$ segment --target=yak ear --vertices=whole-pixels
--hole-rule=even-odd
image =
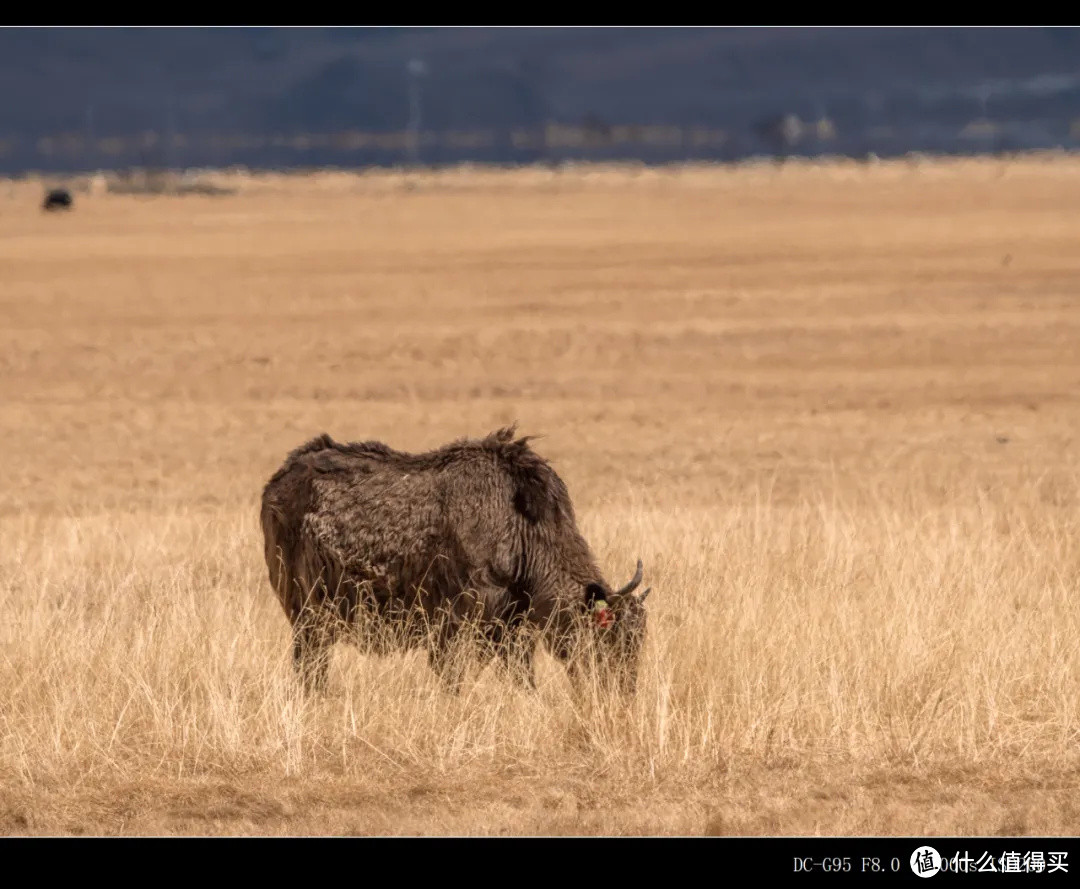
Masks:
[[[548,508],[547,502],[544,492],[527,482],[519,485],[514,494],[514,508],[530,522],[535,524],[539,522],[546,516]]]
[[[514,491],[513,502],[514,508],[530,522],[534,524],[550,519],[558,509],[558,503],[555,484],[551,478],[551,473],[537,460],[535,463],[515,466],[513,471]]]
[[[597,583],[590,583],[586,586],[585,595],[586,605],[591,609],[597,600],[606,599],[607,594],[603,587]]]

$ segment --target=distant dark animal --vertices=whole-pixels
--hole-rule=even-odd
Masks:
[[[633,692],[646,623],[645,596],[633,594],[643,578],[640,559],[633,580],[618,590],[607,584],[579,530],[567,489],[553,468],[508,427],[478,440],[461,440],[422,455],[399,452],[379,442],[341,444],[322,434],[293,451],[263,489],[261,519],[269,578],[292,625],[294,663],[307,688],[325,685],[330,645],[346,630],[363,651],[382,654],[415,647],[427,648],[430,666],[455,690],[461,685],[462,659],[452,656],[451,644],[466,626],[478,631],[483,661],[496,656],[523,685],[534,687],[533,656],[539,639],[579,679],[587,664],[596,666],[625,692]]]
[[[73,199],[71,193],[66,189],[60,188],[52,189],[47,192],[43,202],[43,209],[47,211],[68,210],[72,208],[73,204]]]

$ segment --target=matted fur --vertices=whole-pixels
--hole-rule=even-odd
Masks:
[[[611,630],[593,630],[605,643],[600,649],[619,653],[619,666],[632,677],[644,627],[644,609],[633,595],[615,592],[603,577],[577,525],[567,488],[552,467],[510,426],[477,440],[464,439],[420,455],[397,451],[380,442],[338,443],[324,433],[291,452],[263,490],[261,518],[270,580],[294,629],[294,657],[305,678],[318,686],[325,680],[326,648],[347,626],[364,649],[378,653],[418,645],[428,646],[433,667],[447,676],[447,646],[466,623],[478,627],[493,649],[509,666],[524,667],[523,679],[532,683],[532,651],[539,634],[558,658],[569,661],[595,599],[604,598],[615,610],[616,620]]]

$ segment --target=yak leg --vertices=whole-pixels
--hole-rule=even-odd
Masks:
[[[429,665],[442,681],[447,691],[455,695],[459,693],[464,679],[466,666],[461,651],[453,644],[458,635],[458,626],[447,620],[434,632],[429,649]]]
[[[496,644],[496,651],[506,671],[516,683],[528,690],[536,690],[534,660],[536,640],[522,630],[511,630]]]
[[[589,676],[589,666],[580,647],[576,644],[577,640],[568,632],[564,630],[545,637],[550,653],[564,666],[571,688],[575,695],[580,695],[586,688]]]
[[[305,615],[294,623],[293,632],[293,650],[294,666],[306,692],[323,692],[326,687],[329,667],[331,638],[325,626],[311,615]]]

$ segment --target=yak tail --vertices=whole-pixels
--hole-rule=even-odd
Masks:
[[[286,531],[283,514],[279,507],[264,495],[260,517],[260,521],[264,538],[264,555],[269,575],[270,582],[286,611],[291,612],[287,599],[291,575]]]

